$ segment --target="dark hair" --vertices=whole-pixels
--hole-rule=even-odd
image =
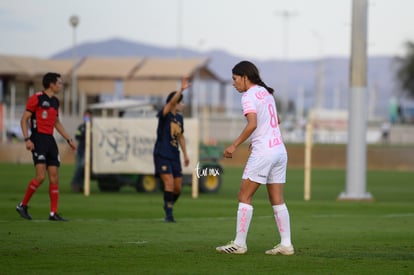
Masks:
[[[174,96],[177,92],[178,91],[174,91],[172,92],[168,95],[168,96],[166,100],[166,103],[169,103]],[[183,95],[181,94],[177,102],[178,103],[182,101],[183,97]]]
[[[273,94],[274,90],[273,88],[267,86],[262,80],[260,76],[259,70],[257,68],[252,62],[248,61],[242,61],[237,64],[236,64],[232,70],[232,74],[240,76],[245,76],[254,84],[255,84],[259,85],[263,87],[271,94]]]
[[[44,75],[42,83],[44,88],[46,89],[49,88],[51,83],[56,83],[61,76],[60,74],[56,73],[49,72]]]

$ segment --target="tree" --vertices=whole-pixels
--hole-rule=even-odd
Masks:
[[[397,79],[399,80],[401,88],[408,93],[409,96],[414,97],[414,42],[408,41],[405,43],[406,49],[406,53],[405,57],[397,59],[398,64],[397,75]]]

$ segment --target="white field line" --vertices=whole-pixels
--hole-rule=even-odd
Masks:
[[[140,218],[132,219],[134,218],[118,219],[93,219],[80,219],[72,218],[68,217],[69,222],[100,222],[105,223],[115,221],[127,221],[132,222],[143,221],[164,222],[164,218]],[[190,218],[184,218],[186,217],[179,218],[179,220],[186,221],[210,220],[215,221],[232,220],[236,220],[236,215],[231,217],[208,217],[196,218],[198,217]],[[307,216],[313,218],[338,218],[354,216],[355,218],[355,214],[318,214]],[[378,217],[389,218],[414,217],[414,213],[393,213],[389,214],[381,215]],[[39,219],[35,218],[34,219],[26,222],[40,222],[56,223],[56,221],[50,221],[46,218]],[[23,221],[25,220],[17,216],[16,219],[10,220],[0,220],[0,223],[9,223],[13,221]],[[257,216],[253,215],[253,219],[273,219],[274,217],[269,215],[263,216]],[[59,222],[62,223],[67,223],[65,222]]]

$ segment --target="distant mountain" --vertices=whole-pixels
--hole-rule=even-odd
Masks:
[[[189,57],[209,57],[211,68],[215,68],[212,70],[219,75],[229,75],[229,70],[227,70],[228,64],[234,64],[240,60],[240,58],[232,55],[224,51],[217,50],[204,53],[184,48],[178,50],[175,48],[169,48],[150,45],[144,43],[128,41],[123,39],[117,39],[115,38],[99,42],[91,42],[78,45],[77,44],[76,51],[78,57],[97,56],[108,56],[125,57],[129,56],[152,57],[175,57],[180,56],[188,58]],[[73,55],[72,48],[68,48],[51,56],[52,59],[59,59],[72,58]],[[231,79],[231,77],[225,77],[222,79]]]
[[[98,42],[92,42],[81,44],[76,47],[76,51],[77,55],[81,57],[92,56],[149,56],[168,57],[177,56],[177,49],[159,47],[142,43],[129,41],[121,39],[109,39],[109,40]],[[72,48],[69,48],[53,55],[52,58],[56,59],[67,58],[72,58]],[[197,55],[197,52],[185,49],[183,49],[182,52],[185,56],[192,56]]]
[[[263,80],[270,86],[294,102],[298,99],[299,90],[303,90],[306,109],[314,106],[316,99],[318,76],[322,76],[323,98],[322,102],[324,107],[331,108],[347,108],[348,104],[349,78],[349,57],[327,57],[323,59],[323,74],[318,74],[318,67],[320,60],[258,60],[233,55],[225,51],[217,50],[203,52],[182,48],[179,51],[175,48],[162,47],[120,39],[110,39],[105,41],[85,43],[77,46],[76,52],[79,57],[96,56],[113,56],[168,57],[206,57],[210,59],[209,67],[215,74],[224,80],[231,81],[231,69],[237,62],[247,59],[252,61],[259,67]],[[387,113],[387,107],[391,98],[396,92],[397,86],[394,75],[395,75],[394,58],[389,56],[380,56],[376,57],[369,57],[368,64],[368,97],[375,102],[374,115],[385,117]],[[55,59],[72,58],[72,48],[68,49],[54,54],[51,58]]]

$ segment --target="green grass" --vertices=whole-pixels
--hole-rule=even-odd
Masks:
[[[27,221],[19,217],[14,208],[21,198],[34,171],[32,165],[0,164],[0,274],[328,274],[414,274],[414,172],[367,171],[367,189],[375,198],[375,202],[340,202],[336,200],[345,187],[345,170],[312,170],[312,199],[308,202],[303,201],[303,170],[290,168],[284,194],[291,214],[292,239],[297,253],[293,256],[268,256],[263,253],[278,242],[279,238],[265,189],[261,187],[253,199],[254,214],[248,238],[249,252],[245,255],[223,255],[215,252],[215,246],[221,245],[234,238],[237,195],[242,168],[224,168],[222,191],[217,194],[200,194],[199,199],[192,199],[190,187],[184,187],[183,194],[175,209],[176,224],[163,223],[162,194],[138,194],[133,188],[125,187],[118,193],[101,193],[93,183],[91,197],[71,193],[68,185],[74,167],[66,164],[60,168],[60,213],[71,222],[59,223],[48,221],[49,201],[47,183],[41,186],[30,202],[30,212],[35,220]]]

